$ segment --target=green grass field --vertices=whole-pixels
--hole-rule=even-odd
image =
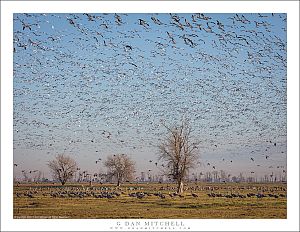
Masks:
[[[161,187],[166,188],[167,184],[140,184],[124,185],[119,189],[115,189],[114,185],[97,185],[89,188],[80,184],[72,185],[73,188],[90,193],[94,189],[106,186],[110,188],[108,192],[112,191],[119,192],[121,195],[111,199],[103,198],[96,198],[92,196],[85,196],[81,198],[75,197],[54,197],[49,194],[53,192],[63,191],[71,185],[62,188],[57,185],[35,184],[21,184],[14,187],[14,218],[80,218],[84,219],[89,218],[108,218],[112,219],[119,218],[141,218],[186,219],[229,219],[233,218],[242,219],[263,219],[272,218],[285,219],[287,216],[287,206],[286,191],[286,184],[277,183],[267,184],[248,184],[244,183],[236,184],[218,184],[198,183],[197,186],[203,189],[188,189],[184,192],[183,197],[176,196],[171,198],[169,189],[161,189]],[[284,194],[278,198],[266,196],[268,197],[259,198],[255,196],[243,198],[209,197],[207,194],[212,192],[208,187],[214,187],[213,192],[223,194],[234,193],[242,194],[263,192],[265,194]],[[147,195],[141,199],[134,197],[130,197],[128,194],[133,192],[147,192],[149,196]],[[157,192],[160,192],[165,195],[164,199],[152,194]],[[136,191],[128,188],[135,187],[140,188]],[[190,193],[196,193],[199,197],[193,197]],[[32,194],[32,198],[25,195],[29,192]],[[188,184],[187,187],[196,186],[196,184]],[[169,183],[169,187],[176,187],[171,185]]]

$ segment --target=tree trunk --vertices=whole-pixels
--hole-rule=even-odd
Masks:
[[[118,180],[117,185],[119,187],[121,185],[120,180]]]
[[[181,179],[178,183],[177,192],[178,194],[182,194],[183,192],[183,183]]]

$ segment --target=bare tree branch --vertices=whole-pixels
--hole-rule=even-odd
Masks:
[[[108,171],[108,176],[117,180],[117,185],[120,186],[120,184],[124,181],[129,181],[134,179],[135,165],[134,161],[131,160],[131,158],[124,154],[118,154],[111,156],[107,157],[107,159],[104,164],[107,167]]]
[[[56,156],[55,160],[50,161],[48,162],[48,166],[50,169],[52,173],[54,179],[60,181],[63,186],[68,180],[69,180],[72,178],[77,169],[77,165],[76,162],[70,157],[62,154],[57,156]]]
[[[183,182],[187,175],[189,169],[193,168],[196,162],[199,157],[198,153],[196,152],[197,146],[196,147],[197,142],[191,142],[192,138],[191,134],[192,130],[187,121],[188,120],[182,120],[181,125],[171,128],[163,124],[168,131],[168,135],[159,146],[159,160],[163,160],[168,164],[165,168],[167,175],[173,177],[178,183],[178,187],[177,192],[182,194],[183,190]]]

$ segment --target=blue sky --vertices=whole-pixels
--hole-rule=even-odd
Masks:
[[[94,172],[99,169],[106,170],[94,162],[99,158],[105,159],[107,155],[118,153],[127,153],[136,161],[138,173],[151,169],[155,173],[160,172],[150,160],[157,161],[158,144],[164,137],[166,132],[161,125],[161,120],[170,125],[180,121],[182,117],[188,118],[194,130],[194,136],[201,141],[199,150],[201,164],[193,171],[198,172],[213,171],[211,166],[236,174],[242,172],[249,176],[252,170],[259,175],[272,172],[281,173],[286,167],[286,14],[280,14],[175,14],[37,14],[14,14],[14,163],[18,164],[14,171],[16,176],[20,176],[22,170],[33,170],[38,169],[48,175],[47,161],[53,159],[56,154],[65,153],[73,157],[82,169]]]

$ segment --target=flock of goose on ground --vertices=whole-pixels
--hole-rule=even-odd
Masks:
[[[140,199],[150,197],[158,199],[186,199],[202,197],[217,198],[219,197],[228,198],[286,198],[286,187],[280,186],[249,186],[251,185],[243,186],[213,186],[215,185],[205,186],[194,185],[190,186],[185,186],[185,194],[180,194],[176,193],[176,187],[172,186],[168,186],[154,187],[150,190],[144,187],[112,187],[96,186],[92,187],[84,186],[80,187],[78,186],[74,187],[70,186],[66,187],[50,186],[30,187],[26,190],[17,191],[14,195],[18,198],[22,197],[33,198],[43,198],[47,197],[54,198],[101,198],[105,199],[120,198],[136,198]]]

